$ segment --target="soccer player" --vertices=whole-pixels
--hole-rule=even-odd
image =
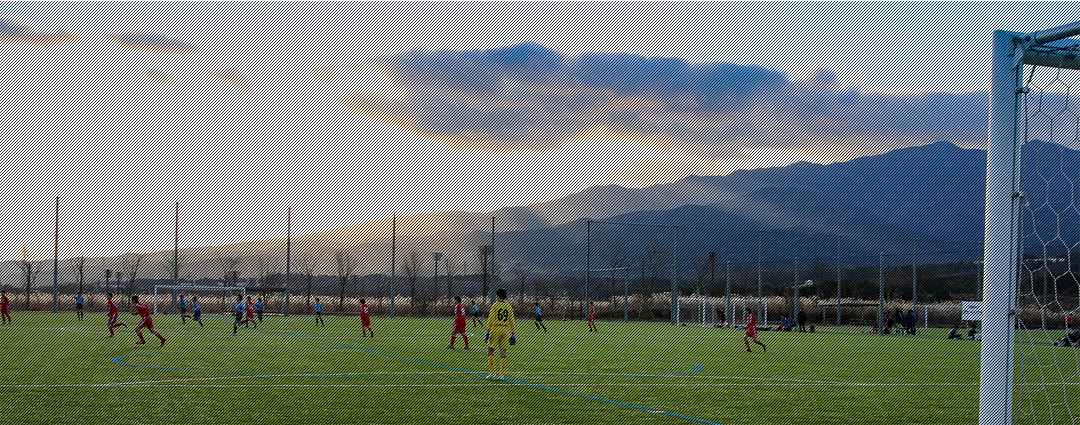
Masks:
[[[595,323],[595,310],[594,303],[590,300],[589,305],[588,317],[587,320],[589,328],[589,332],[598,332]]]
[[[759,345],[766,351],[766,345],[759,341],[757,337],[758,331],[755,318],[753,315],[751,308],[747,307],[745,310],[747,316],[746,318],[747,328],[744,340],[747,352],[751,351],[749,343],[749,339],[753,339],[755,343]]]
[[[484,325],[483,321],[480,318],[479,308],[476,303],[475,301],[472,302],[473,320],[473,326],[476,327],[478,321],[480,326]]]
[[[468,337],[466,333],[467,322],[465,309],[460,296],[455,296],[455,301],[457,301],[454,311],[454,323],[452,329],[451,340],[449,346],[445,349],[453,349],[456,339],[457,334],[461,334],[465,345],[463,349],[470,349],[469,344]]]
[[[77,317],[78,321],[83,321],[84,317],[84,307],[85,299],[83,296],[83,292],[79,291],[75,297]]]
[[[139,299],[137,295],[132,295],[131,300],[134,306],[131,314],[140,316],[141,320],[134,330],[139,338],[139,341],[135,344],[146,344],[145,340],[141,331],[144,328],[149,329],[154,335],[160,339],[160,346],[164,345],[166,340],[159,332],[155,330],[150,312],[148,307],[139,302]]]
[[[255,304],[255,308],[259,323],[263,322],[263,316],[265,308],[265,303],[263,298],[260,296]]]
[[[538,303],[534,303],[535,307],[534,311],[535,313],[535,319],[534,323],[538,332],[542,326],[545,333],[548,331],[546,327],[543,323],[542,310]]]
[[[244,321],[244,316],[246,307],[241,295],[236,295],[236,302],[234,305],[234,331],[233,335],[237,335],[238,328]]]
[[[362,336],[366,337],[368,332],[370,332],[372,338],[374,335],[371,326],[370,311],[369,307],[366,303],[366,299],[361,299],[361,306],[360,313],[361,311],[362,329],[363,334]]]
[[[321,323],[324,328],[325,324],[322,317],[323,306],[318,297],[315,300],[314,308],[316,315],[315,323],[317,327]]]
[[[192,305],[192,313],[193,311],[192,317],[193,321],[200,323],[200,327],[205,327],[201,318],[201,307],[198,301],[198,297],[193,295],[191,303]]]
[[[499,301],[491,307],[488,323],[486,327],[488,347],[488,360],[490,373],[485,379],[494,379],[505,380],[507,347],[515,342],[515,321],[512,307],[506,301],[508,291],[504,288],[499,288],[496,292]],[[496,348],[500,349],[500,366],[498,375],[495,374],[495,367],[494,352]]]
[[[181,319],[182,319],[182,324],[186,324],[187,310],[188,302],[184,299],[184,295],[180,293],[177,304]]]
[[[108,321],[107,326],[110,333],[110,338],[115,337],[114,330],[118,326],[129,327],[125,322],[118,322],[118,307],[113,299],[114,295],[111,293],[107,293],[108,317]]]
[[[6,291],[0,290],[0,318],[2,318],[1,324],[5,325],[11,323],[12,321],[10,314],[10,300],[7,296]]]
[[[248,324],[251,323],[257,328],[258,324],[255,319],[255,307],[251,296],[247,296],[247,300],[245,306],[245,313],[246,317],[243,323],[244,323],[245,327],[249,327]]]

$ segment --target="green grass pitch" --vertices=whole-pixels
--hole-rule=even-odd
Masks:
[[[170,315],[156,315],[155,324],[168,340],[164,348],[147,332],[147,345],[136,345],[133,330],[119,327],[116,338],[106,338],[105,315],[95,312],[79,323],[72,314],[14,313],[15,324],[0,327],[0,422],[27,424],[207,424],[246,423],[291,424],[389,423],[466,424],[524,423],[639,424],[743,424],[776,423],[853,424],[937,424],[977,422],[979,342],[945,340],[943,330],[931,330],[918,336],[884,336],[831,332],[809,334],[761,332],[769,351],[745,352],[741,331],[668,326],[660,323],[598,323],[600,333],[587,333],[584,322],[547,322],[550,333],[537,332],[531,320],[518,318],[518,344],[510,349],[506,383],[483,380],[488,371],[482,328],[469,326],[471,350],[464,350],[461,339],[448,351],[450,319],[373,319],[376,338],[361,337],[359,318],[327,316],[325,327],[314,327],[311,316],[269,317],[260,328],[241,328],[238,336],[232,336],[231,317],[207,315],[204,328]],[[1048,392],[1067,392],[1070,400],[1080,400],[1080,387],[1057,385]],[[1070,351],[1062,359],[1075,359],[1072,348],[1044,348]],[[1066,401],[1048,412],[1070,408]],[[121,315],[130,325],[136,317]]]

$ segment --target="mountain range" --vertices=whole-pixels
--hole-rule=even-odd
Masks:
[[[759,259],[769,267],[796,261],[853,264],[877,264],[880,254],[891,264],[910,264],[915,254],[918,262],[970,261],[979,258],[983,230],[986,171],[986,150],[961,148],[949,142],[939,142],[826,165],[801,162],[782,167],[738,171],[722,176],[690,176],[677,181],[635,189],[612,185],[592,187],[558,199],[530,205],[508,207],[486,213],[451,211],[392,217],[292,238],[293,273],[298,273],[297,258],[314,262],[315,273],[335,274],[335,252],[349,251],[359,273],[389,273],[392,252],[399,268],[405,261],[427,265],[436,251],[457,262],[452,273],[478,273],[482,257],[480,246],[494,244],[494,254],[505,279],[514,262],[554,273],[580,273],[587,265],[594,269],[635,264],[676,255],[682,274],[690,274],[691,264],[713,252],[719,264],[729,261],[743,268],[755,267]],[[281,238],[220,246],[181,248],[182,279],[222,275],[223,258],[232,258],[242,275],[253,276],[284,272],[285,240]],[[1071,206],[1073,180],[1050,176],[1063,169],[1066,175],[1080,176],[1080,153],[1057,145],[1035,141],[1024,147],[1024,180],[1035,189],[1024,198],[1027,205],[1041,206],[1046,199],[1064,200]],[[1080,220],[1074,206],[1071,214],[1062,214],[1062,234],[1080,234]],[[1050,219],[1032,214],[1027,230],[1048,230]],[[145,254],[145,264],[170,262],[171,251]],[[153,266],[154,274],[170,274],[171,267]],[[1058,212],[1069,208],[1045,208]]]

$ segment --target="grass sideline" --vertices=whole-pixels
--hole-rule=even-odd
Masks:
[[[63,424],[385,423],[531,424],[686,423],[747,424],[797,422],[821,424],[881,423],[932,424],[977,423],[979,342],[944,340],[945,330],[929,330],[918,336],[876,336],[830,327],[814,334],[761,332],[769,351],[745,352],[741,331],[679,327],[656,323],[598,323],[600,333],[588,333],[583,322],[547,322],[550,333],[537,332],[530,320],[518,320],[518,345],[510,349],[507,382],[488,382],[483,328],[469,326],[472,350],[448,349],[450,319],[374,319],[375,338],[361,338],[359,317],[326,317],[326,327],[315,327],[309,316],[271,317],[259,329],[245,328],[232,337],[231,318],[217,315],[204,317],[205,329],[168,315],[155,316],[155,324],[168,340],[163,348],[146,332],[148,345],[136,345],[132,329],[118,328],[116,338],[108,339],[104,315],[94,314],[77,323],[73,314],[15,313],[15,325],[0,326],[0,417],[6,423]],[[1080,386],[1065,387],[1071,400],[1080,400]]]

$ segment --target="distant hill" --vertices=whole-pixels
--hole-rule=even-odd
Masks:
[[[597,186],[548,202],[502,208],[493,212],[436,212],[397,217],[396,224],[387,218],[292,238],[293,273],[298,273],[297,258],[316,257],[316,273],[334,274],[334,252],[344,249],[352,253],[360,272],[390,272],[391,237],[396,233],[398,265],[414,251],[426,268],[433,252],[442,252],[460,262],[460,273],[475,273],[482,245],[491,244],[492,217],[495,216],[495,254],[504,274],[513,261],[566,274],[584,268],[587,249],[592,248],[593,268],[609,267],[614,251],[622,250],[638,264],[651,243],[672,252],[677,225],[680,266],[687,274],[693,259],[715,252],[720,262],[751,263],[758,260],[758,240],[762,239],[762,262],[788,264],[795,259],[833,263],[838,254],[853,264],[875,264],[881,252],[893,263],[908,263],[917,251],[920,263],[975,259],[983,231],[986,152],[939,142],[828,165],[798,163],[783,167],[739,171],[723,176],[692,176],[670,183],[630,189],[613,185]],[[236,258],[243,276],[256,276],[284,272],[284,239],[276,239],[181,250],[181,261],[190,275],[223,275],[223,258]],[[1055,145],[1034,141],[1025,147],[1024,160],[1030,189],[1024,202],[1040,205],[1047,199],[1070,199],[1073,182],[1061,179],[1042,179],[1046,173],[1063,169],[1080,177],[1080,153]],[[167,274],[168,253],[152,253],[145,256],[156,264],[145,267],[145,273]],[[1080,235],[1080,214],[1065,214],[1064,231]],[[12,263],[0,264],[0,277],[6,282],[18,281],[18,271]],[[1045,230],[1053,219],[1036,216],[1027,226]],[[591,239],[586,239],[589,221],[652,224],[645,226],[593,222]],[[118,259],[96,259],[102,265]]]

